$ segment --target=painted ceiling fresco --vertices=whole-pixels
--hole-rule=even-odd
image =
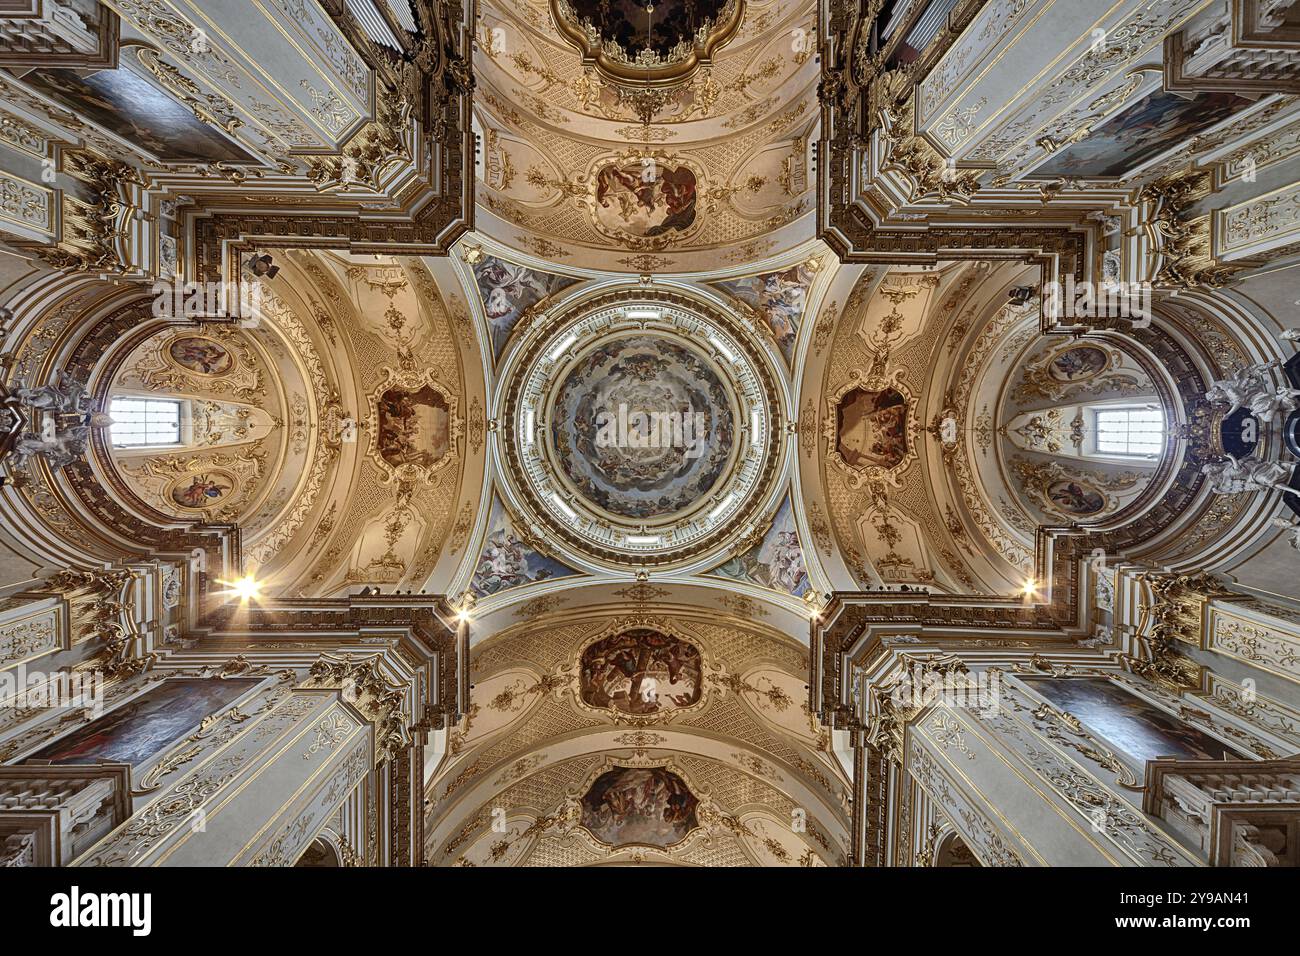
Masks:
[[[655,337],[630,336],[597,346],[564,374],[549,415],[551,439],[558,466],[577,491],[593,504],[624,517],[651,519],[671,515],[707,498],[731,459],[735,424],[727,389],[706,358],[693,348]]]
[[[473,267],[481,304],[490,330],[493,356],[499,358],[518,320],[526,311],[552,294],[572,285],[574,280],[517,265],[494,256],[486,256]]]
[[[634,59],[642,50],[648,49],[662,57],[667,57],[679,44],[692,41],[699,30],[717,17],[723,5],[715,0],[661,0],[655,4],[633,0],[572,0],[571,5],[579,22],[592,24],[603,41],[616,43]]]
[[[810,288],[819,265],[818,260],[811,260],[784,270],[717,282],[717,287],[732,295],[757,311],[770,330],[787,362],[793,364],[795,347],[801,323],[804,319]]]
[[[621,865],[838,866],[848,846],[848,777],[835,756],[831,734],[810,717],[804,702],[806,650],[756,621],[731,616],[598,615],[574,622],[552,606],[540,606],[530,617],[473,649],[474,705],[452,734],[428,792],[438,808],[426,831],[426,849],[433,866]]]

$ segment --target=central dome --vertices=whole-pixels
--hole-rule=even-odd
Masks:
[[[571,566],[684,568],[716,561],[732,543],[757,533],[760,512],[772,506],[772,490],[781,470],[788,439],[775,389],[777,356],[772,343],[706,293],[640,286],[579,291],[556,299],[504,356],[499,411],[501,433],[512,437],[500,446],[505,496],[534,534]]]
[[[734,444],[734,422],[731,396],[709,360],[695,348],[657,336],[637,334],[603,342],[581,356],[562,379],[549,415],[551,444],[560,470],[576,492],[594,506],[621,517],[650,520],[673,516],[706,499],[726,471]]]

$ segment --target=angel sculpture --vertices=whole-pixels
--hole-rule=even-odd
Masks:
[[[1279,462],[1264,462],[1251,459],[1240,460],[1229,453],[1227,462],[1206,463],[1201,470],[1209,479],[1211,490],[1218,494],[1233,494],[1242,492],[1275,489],[1287,492],[1292,491],[1285,483],[1290,476],[1291,468]]]
[[[10,401],[36,409],[53,412],[78,413],[82,412],[87,388],[66,372],[60,372],[55,383],[29,388],[19,388],[15,390]]]
[[[1271,422],[1276,414],[1289,412],[1295,409],[1297,404],[1297,399],[1300,395],[1300,390],[1284,385],[1279,387],[1273,392],[1263,392],[1255,396],[1249,406],[1252,413],[1262,422]]]
[[[51,438],[32,432],[23,433],[15,443],[12,451],[14,468],[24,465],[29,458],[38,456],[45,458],[52,469],[58,469],[85,455],[92,428],[88,425],[77,425],[59,432]]]
[[[1276,516],[1271,520],[1273,525],[1282,529],[1289,533],[1291,539],[1290,543],[1293,548],[1300,551],[1300,521],[1293,522],[1287,518],[1282,516]]]
[[[1275,361],[1255,365],[1237,372],[1232,377],[1214,381],[1205,395],[1206,400],[1212,403],[1226,403],[1231,406],[1227,414],[1230,415],[1242,408],[1248,408],[1254,416],[1263,422],[1271,422],[1278,412],[1288,412],[1295,408],[1300,391],[1287,385],[1275,386],[1268,372],[1280,364]]]

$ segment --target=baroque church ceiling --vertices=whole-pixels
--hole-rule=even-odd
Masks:
[[[1208,390],[1288,359],[1280,331],[1292,318],[1300,90],[1287,68],[1260,78],[1215,45],[1230,4],[1126,2],[1096,14],[1101,40],[1053,2],[479,0],[478,4],[283,0],[242,29],[194,3],[110,2],[116,40],[111,70],[83,50],[66,69],[1,60],[0,147],[21,154],[0,201],[7,238],[41,265],[6,254],[2,286],[40,322],[4,324],[5,402],[58,366],[108,411],[83,423],[90,453],[19,480],[15,528],[69,500],[103,526],[94,546],[229,557],[266,602],[167,630],[176,650],[259,646],[243,629],[349,613],[360,646],[382,644],[402,601],[437,611],[457,668],[413,681],[410,697],[457,696],[419,727],[424,810],[412,853],[433,865],[850,865],[868,852],[863,753],[903,760],[902,722],[871,693],[918,659],[951,675],[953,649],[974,650],[984,665],[1059,676],[1060,654],[1094,666],[1144,629],[1154,611],[1120,578],[1129,559],[1188,574],[1213,560],[1264,600],[1286,595],[1284,521],[1255,494],[1293,480],[1232,484],[1212,469],[1283,453],[1286,385],[1272,411],[1220,407]],[[1019,860],[1004,843],[950,842],[962,814],[893,779],[917,833],[894,859]],[[1147,312],[1089,320],[1052,311],[1048,279],[1065,276],[1109,290],[1141,279]],[[237,316],[171,315],[145,292],[202,281],[256,284],[257,305]],[[163,406],[179,409],[168,441],[146,440]],[[940,720],[933,738],[960,751],[966,739]],[[58,198],[40,171],[58,145]],[[86,315],[106,331],[74,341],[70,330]],[[302,635],[285,633],[269,650],[296,654]],[[64,553],[78,525],[60,517]],[[199,544],[219,528],[235,544]]]

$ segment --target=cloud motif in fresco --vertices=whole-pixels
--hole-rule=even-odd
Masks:
[[[770,329],[787,362],[792,363],[798,332],[806,306],[807,295],[815,274],[807,265],[802,263],[788,269],[716,283],[717,287],[757,310]]]

